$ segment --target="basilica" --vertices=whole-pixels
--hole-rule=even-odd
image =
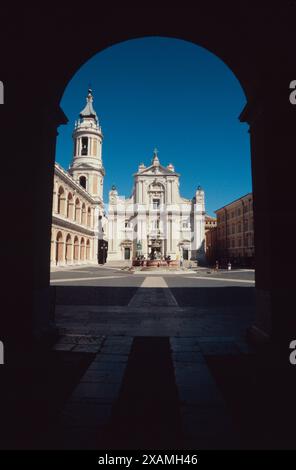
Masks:
[[[102,145],[103,135],[99,120],[93,105],[93,92],[89,89],[84,109],[80,113],[73,132],[74,149],[72,161],[67,172],[56,162],[54,173],[51,254],[51,266],[59,266],[77,264],[129,261],[154,259],[165,260],[192,260],[200,262],[205,261],[205,198],[203,190],[199,185],[191,199],[183,198],[180,193],[180,175],[171,163],[165,166],[160,161],[157,149],[154,150],[151,161],[147,166],[141,163],[135,173],[132,194],[128,197],[121,196],[114,185],[109,192],[108,205],[103,202],[103,185],[105,172],[102,160]]]

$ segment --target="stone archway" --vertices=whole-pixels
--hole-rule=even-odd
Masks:
[[[90,240],[88,239],[86,243],[86,260],[90,260]]]
[[[67,264],[71,263],[72,261],[73,251],[72,238],[70,234],[68,234],[66,238],[66,249],[65,260]]]
[[[85,240],[82,236],[80,244],[80,261],[85,261]]]
[[[278,222],[284,214],[293,214],[295,203],[293,176],[290,169],[294,160],[295,108],[289,102],[289,84],[294,77],[293,48],[286,40],[286,30],[293,30],[294,8],[281,9],[281,16],[275,8],[267,17],[264,8],[255,10],[251,7],[242,13],[238,10],[224,11],[221,4],[221,9],[206,8],[172,8],[169,18],[165,8],[145,10],[145,14],[139,13],[137,22],[131,13],[137,14],[134,9],[120,9],[120,16],[104,7],[100,11],[102,21],[100,39],[96,33],[96,15],[89,19],[89,35],[78,42],[74,38],[81,21],[79,12],[71,11],[66,18],[57,11],[53,15],[55,23],[62,26],[53,38],[46,28],[38,33],[44,45],[44,59],[31,54],[29,63],[17,64],[18,69],[23,66],[28,72],[25,83],[27,95],[31,97],[30,106],[35,115],[42,116],[38,123],[31,149],[30,158],[38,177],[32,192],[36,222],[34,249],[39,254],[35,271],[36,307],[38,311],[36,318],[50,308],[45,306],[47,296],[43,292],[49,290],[49,272],[48,259],[51,210],[52,179],[47,169],[53,167],[56,128],[67,120],[59,107],[60,99],[68,82],[81,65],[94,54],[120,41],[151,35],[167,36],[191,41],[206,48],[222,59],[234,73],[244,89],[248,102],[239,118],[250,125],[255,223],[257,316],[253,333],[262,338],[275,338],[288,337],[295,328],[295,318],[289,306],[293,299],[293,262],[282,254],[281,249],[275,252],[274,246],[283,247],[287,241],[283,231],[278,230]],[[36,30],[38,11],[33,18],[27,18],[32,34],[22,45],[26,51],[26,41],[34,41]],[[23,141],[30,135],[30,125],[24,109],[23,129]],[[19,195],[24,194],[26,177],[18,187]],[[279,266],[286,273],[285,280],[273,266]],[[7,59],[8,69],[15,70],[10,55]],[[7,126],[8,142],[14,141],[9,126]],[[262,23],[266,29],[265,39],[262,41]],[[20,110],[11,106],[12,116]],[[16,86],[14,97],[21,96]],[[275,28],[284,34],[274,35]],[[44,82],[52,85],[44,90]],[[53,59],[49,64],[48,57],[49,53]],[[38,95],[44,97],[41,104]],[[40,148],[43,153],[40,160]]]
[[[61,231],[59,231],[56,236],[56,254],[55,258],[57,266],[58,265],[63,264],[64,260],[64,244],[63,235]]]
[[[74,262],[77,263],[79,262],[79,240],[77,236],[75,236],[74,241],[74,255],[73,253]]]

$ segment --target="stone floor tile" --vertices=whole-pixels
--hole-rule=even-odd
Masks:
[[[109,362],[122,363],[126,363],[128,360],[128,355],[116,354],[109,354],[99,353],[94,360],[94,362]]]
[[[68,403],[64,409],[61,415],[61,422],[62,426],[77,427],[97,427],[106,423],[111,416],[112,406],[107,404],[103,404],[99,402],[93,401],[95,402],[81,402],[83,403],[72,402]]]
[[[97,382],[93,383],[89,383],[83,382],[78,385],[74,391],[71,396],[71,401],[80,401],[86,398],[94,398],[92,399],[101,398],[110,400],[115,399],[119,392],[120,388],[120,383],[99,383]]]
[[[70,343],[58,343],[54,345],[52,349],[55,351],[71,351],[75,346],[74,344]]]
[[[233,342],[201,342],[200,344],[202,352],[206,355],[236,355],[240,354],[240,351],[237,345]]]
[[[86,373],[83,376],[80,381],[80,383],[87,382],[113,383],[116,383],[121,382],[124,374],[124,369],[114,369],[104,370],[88,369]]]
[[[128,345],[122,344],[105,344],[101,349],[101,354],[110,354],[123,355],[127,355],[129,354],[131,349],[131,345],[127,344]]]
[[[96,354],[98,352],[99,348],[99,346],[98,345],[84,344],[79,344],[75,346],[74,346],[72,350],[74,352],[81,352],[92,353]]]
[[[178,393],[181,404],[192,405],[210,405],[215,406],[219,405],[223,406],[224,402],[216,386],[211,384],[205,384],[201,383],[194,386],[185,387],[185,386],[178,387]]]
[[[180,363],[178,362],[185,363],[194,363],[192,364],[199,363],[204,363],[205,361],[203,354],[197,351],[190,351],[184,352],[180,351],[182,352],[172,352],[172,356],[173,362]]]
[[[125,370],[127,363],[128,362],[115,362],[109,361],[111,362],[103,361],[94,361],[89,365],[88,370],[97,370],[106,371],[112,373],[116,373],[116,371],[119,373]]]

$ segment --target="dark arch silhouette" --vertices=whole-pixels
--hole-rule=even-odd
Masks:
[[[296,107],[289,102],[289,83],[295,78],[294,30],[295,4],[283,2],[282,6],[257,7],[236,5],[226,9],[226,5],[190,8],[138,8],[126,7],[112,8],[100,4],[99,16],[93,12],[87,16],[88,34],[77,34],[81,29],[81,14],[74,9],[49,7],[46,19],[44,9],[25,9],[16,17],[9,8],[4,9],[1,36],[3,43],[10,37],[21,35],[22,41],[13,39],[2,57],[4,75],[1,79],[5,85],[6,103],[1,108],[1,128],[6,137],[2,145],[2,152],[10,157],[2,161],[5,173],[15,175],[13,201],[17,205],[22,199],[24,209],[16,221],[7,213],[15,238],[15,264],[10,258],[6,264],[13,266],[22,258],[22,266],[19,271],[23,281],[20,295],[10,299],[9,310],[16,311],[19,333],[13,327],[17,319],[8,320],[11,330],[6,339],[16,350],[34,340],[41,331],[50,333],[49,263],[49,256],[53,169],[57,128],[68,121],[59,104],[66,86],[81,65],[95,54],[112,45],[128,39],[157,35],[187,40],[206,48],[222,59],[237,77],[247,97],[247,104],[239,119],[250,124],[250,131],[255,223],[257,319],[253,331],[253,336],[272,340],[286,347],[291,331],[295,331],[295,318],[290,307],[294,300],[293,289],[294,268],[293,253],[282,252],[286,242],[286,233],[278,228],[282,216],[291,217],[295,210],[294,175],[290,170],[295,158],[295,119]],[[15,142],[14,125],[15,115],[21,124],[18,130],[18,142]],[[32,173],[34,167],[34,184],[28,186]],[[14,18],[14,32],[11,31],[11,14]],[[23,315],[24,307],[28,310],[29,315]],[[19,169],[15,174],[16,161]],[[38,51],[37,43],[43,46]]]

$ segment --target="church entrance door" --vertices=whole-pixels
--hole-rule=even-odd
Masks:
[[[130,249],[129,247],[125,247],[124,250],[124,259],[126,260],[130,260]]]

